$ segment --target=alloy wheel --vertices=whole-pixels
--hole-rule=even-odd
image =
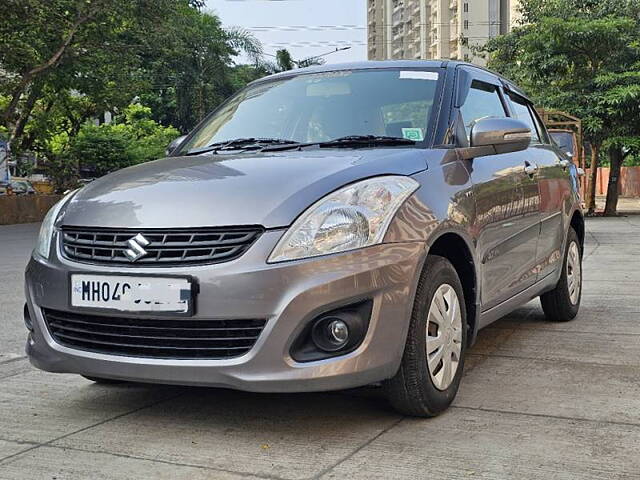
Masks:
[[[573,240],[569,246],[566,269],[568,291],[570,300],[573,305],[577,304],[580,297],[581,283],[581,270],[580,253],[579,248],[576,242]]]
[[[428,369],[434,385],[438,390],[445,390],[451,385],[456,374],[460,360],[462,345],[462,318],[460,308],[460,302],[457,294],[453,287],[447,284],[442,284],[436,291],[431,302],[428,314],[427,323],[426,348]]]

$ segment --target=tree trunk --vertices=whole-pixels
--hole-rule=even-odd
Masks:
[[[39,133],[37,129],[32,129],[27,136],[24,137],[20,145],[20,150],[24,151],[28,151],[32,149],[35,141]],[[56,96],[52,96],[46,104],[42,112],[42,114],[46,117],[54,105],[56,100]]]
[[[617,212],[618,192],[619,188],[621,167],[623,162],[624,156],[622,150],[618,147],[611,147],[609,150],[610,168],[610,172],[607,190],[606,204],[604,212],[605,216],[614,216]]]
[[[599,144],[592,144],[591,160],[590,167],[590,178],[588,183],[587,202],[587,208],[589,214],[593,214],[595,210],[596,206],[596,188],[598,168],[599,160],[598,162],[599,148]]]
[[[32,85],[27,99],[16,122],[14,130],[9,140],[9,144],[13,145],[14,143],[19,144],[16,140],[20,138],[24,133],[24,129],[30,117],[36,102],[40,97],[42,89],[42,82],[34,82]]]

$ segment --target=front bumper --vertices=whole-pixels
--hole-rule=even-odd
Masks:
[[[426,245],[420,242],[383,244],[356,251],[305,260],[269,265],[264,262],[284,232],[280,230],[266,232],[240,259],[217,265],[177,268],[120,268],[119,272],[130,274],[142,273],[191,275],[197,278],[200,287],[195,318],[265,318],[268,322],[253,348],[243,356],[221,360],[172,360],[109,355],[72,349],[56,343],[46,328],[41,307],[73,312],[69,304],[69,272],[114,272],[114,267],[102,267],[69,262],[54,251],[51,262],[32,258],[26,272],[26,297],[35,330],[29,336],[26,349],[32,364],[43,370],[143,382],[226,387],[250,391],[281,392],[330,390],[356,387],[390,378],[397,371],[403,352],[418,274],[426,255]],[[303,363],[295,362],[289,354],[291,344],[309,321],[324,312],[363,299],[373,299],[373,307],[368,331],[362,343],[355,351],[339,357]]]

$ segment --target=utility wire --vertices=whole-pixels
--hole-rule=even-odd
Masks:
[[[325,25],[313,26],[295,25],[273,26],[259,26],[243,27],[244,30],[261,32],[274,31],[332,31],[339,30],[343,31],[356,30],[367,30],[390,27],[401,26],[409,22],[399,22],[394,24],[377,23],[368,26],[356,25]],[[454,24],[459,22],[421,22],[419,23],[411,23],[412,27],[423,26],[433,26],[437,25],[442,26]],[[467,25],[494,26],[500,26],[503,22],[497,21],[475,22],[467,21]]]

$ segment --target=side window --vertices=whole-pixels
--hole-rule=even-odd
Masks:
[[[472,125],[476,121],[482,118],[489,117],[496,117],[501,118],[506,116],[506,114],[496,86],[476,80],[474,80],[471,85],[468,95],[463,105],[460,110],[464,123],[467,135],[469,138]]]
[[[514,117],[523,122],[531,129],[531,133],[532,143],[540,143],[540,137],[538,129],[531,112],[527,101],[516,95],[509,93],[508,95],[511,102],[513,114]]]

